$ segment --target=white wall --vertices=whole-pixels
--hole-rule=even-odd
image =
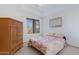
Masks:
[[[28,40],[30,37],[30,36],[31,35],[27,34],[26,19],[28,17],[38,19],[40,19],[40,27],[41,25],[40,29],[41,27],[40,31],[41,30],[40,34],[44,33],[44,34],[49,32],[53,32],[64,33],[64,34],[67,38],[67,42],[72,45],[79,47],[79,32],[78,34],[79,28],[79,7],[78,6],[66,9],[64,11],[60,11],[59,13],[49,15],[43,18],[38,16],[38,14],[34,14],[34,11],[33,14],[31,10],[31,13],[29,8],[24,9],[23,10],[22,5],[0,5],[0,17],[5,17],[5,16],[17,19],[18,20],[23,22],[23,38],[24,42]],[[62,16],[63,20],[63,26],[60,28],[49,28],[49,19],[54,18],[52,17],[57,17],[58,16]],[[32,35],[36,35],[38,34],[34,34]]]
[[[23,9],[23,5],[16,5],[18,4],[13,5],[9,4],[10,5],[0,5],[0,17],[10,17],[20,21],[23,22],[23,41],[25,42],[29,39],[30,35],[28,34],[27,33],[26,19],[28,17],[38,19],[40,20],[41,24],[40,23],[41,28],[40,31],[41,29],[40,33],[41,31],[40,35],[42,32],[42,22],[40,16],[39,18],[37,13],[37,16],[35,13],[34,15],[34,11],[32,14],[32,10],[31,12],[29,8]],[[36,35],[38,34],[33,34]]]
[[[79,47],[79,6],[75,6],[70,8],[63,10],[65,11],[60,11],[59,13],[53,14],[50,15],[45,17],[44,19],[44,23],[43,30],[44,28],[43,33],[51,32],[55,32],[59,33],[57,32],[62,33],[66,36],[67,40],[67,43],[77,47]],[[57,17],[58,16],[62,16],[63,19],[62,22],[63,23],[61,28],[49,28],[49,25],[48,27],[49,23],[49,19],[54,18],[52,17]]]

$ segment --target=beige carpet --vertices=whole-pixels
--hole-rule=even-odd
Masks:
[[[58,54],[61,55],[79,55],[79,48],[68,45],[69,46],[67,46]]]
[[[27,43],[24,43],[24,46],[18,51],[17,51],[15,55],[41,55],[41,53],[33,48],[27,46]]]
[[[17,52],[15,55],[43,55],[35,49],[30,47],[29,48],[25,42],[23,47],[24,48],[22,48],[18,51]],[[79,55],[79,48],[74,47],[69,45],[68,45],[59,53],[57,54],[60,55]]]

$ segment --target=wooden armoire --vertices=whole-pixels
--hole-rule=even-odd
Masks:
[[[16,51],[18,51],[23,45],[23,27],[22,22],[16,20],[11,18],[5,17],[6,18],[3,17],[1,18],[0,19],[0,55],[11,55],[16,53]]]

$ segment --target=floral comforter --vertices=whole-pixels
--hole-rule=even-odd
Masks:
[[[46,55],[54,55],[58,53],[59,51],[63,49],[65,44],[65,40],[62,38],[55,37],[51,36],[38,36],[30,38],[28,45],[31,46],[32,46],[41,52]]]

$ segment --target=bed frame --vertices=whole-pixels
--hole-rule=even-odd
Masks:
[[[32,47],[36,49],[41,52],[41,53],[45,55],[46,53],[46,48],[45,47],[41,48],[35,43],[37,42],[33,42],[32,43],[31,38],[28,43],[28,46],[31,47]]]

